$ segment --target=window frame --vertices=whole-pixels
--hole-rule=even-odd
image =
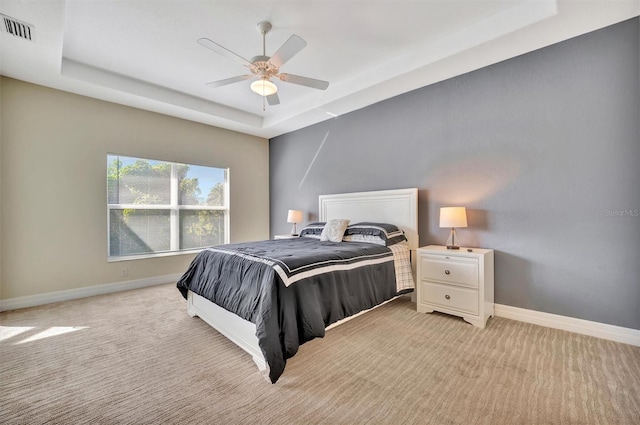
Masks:
[[[179,163],[175,162],[130,156],[112,153],[107,153],[107,159],[111,156],[165,163],[171,165],[170,189],[170,204],[109,204],[108,180],[107,184],[107,262],[114,262],[163,257],[198,253],[207,247],[186,249],[182,250],[179,248],[180,242],[180,211],[190,210],[195,211],[224,211],[224,244],[229,243],[230,239],[229,168],[216,167],[207,165]],[[170,211],[170,250],[156,252],[127,255],[111,256],[111,211],[124,209],[153,210]],[[218,169],[224,171],[224,205],[220,206],[198,205],[179,205],[179,190],[178,165],[198,166]],[[107,161],[106,177],[108,170],[109,162]]]

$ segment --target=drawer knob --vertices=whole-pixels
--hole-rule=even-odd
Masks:
[[[445,295],[445,299],[449,300],[450,298],[450,296],[449,295]]]
[[[445,274],[448,275],[450,275],[450,270],[446,269],[448,270],[445,270]]]

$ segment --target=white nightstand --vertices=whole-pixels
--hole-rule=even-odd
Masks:
[[[283,235],[274,235],[274,239],[287,239],[296,238],[300,236],[298,235],[282,234]]]
[[[450,250],[443,246],[431,245],[417,249],[417,274],[418,278],[417,289],[417,312],[428,313],[437,311],[462,317],[466,321],[480,328],[484,328],[489,317],[494,315],[494,250],[487,249],[462,247],[458,250]]]

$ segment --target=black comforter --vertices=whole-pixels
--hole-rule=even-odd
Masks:
[[[256,325],[259,344],[269,368],[270,381],[275,383],[284,370],[286,359],[292,357],[303,343],[325,334],[325,327],[339,320],[382,303],[397,294],[392,252],[386,247],[372,244],[351,242],[333,243],[303,237],[290,239],[223,245],[206,249],[198,254],[176,285],[186,299],[189,290],[240,316]]]

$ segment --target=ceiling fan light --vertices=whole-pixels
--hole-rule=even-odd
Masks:
[[[277,86],[269,80],[261,78],[253,82],[250,86],[252,91],[262,96],[269,96],[277,92]]]

